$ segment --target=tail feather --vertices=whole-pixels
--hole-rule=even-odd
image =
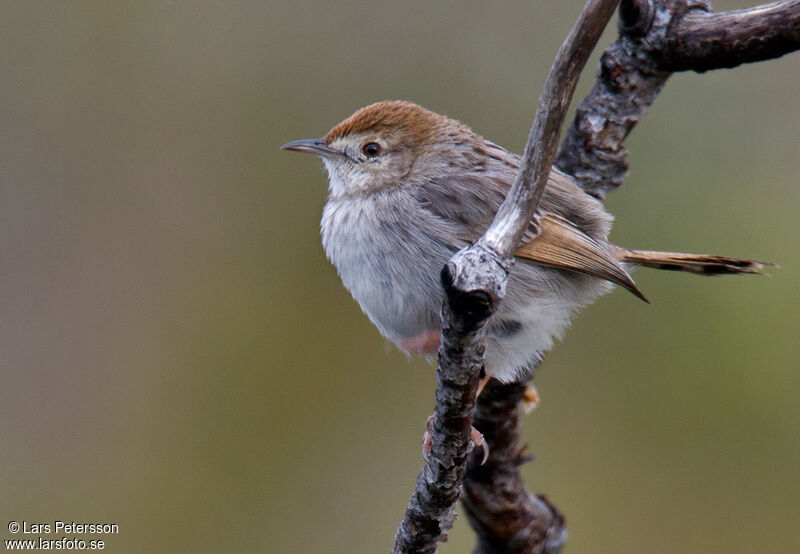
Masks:
[[[646,267],[669,270],[685,271],[707,276],[730,274],[761,274],[765,266],[775,266],[768,262],[711,255],[637,250],[622,250],[619,256],[620,261],[635,263]]]

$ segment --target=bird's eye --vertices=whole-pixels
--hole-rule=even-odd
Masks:
[[[367,142],[362,147],[362,152],[368,157],[372,158],[376,157],[380,154],[381,150],[381,146],[377,143],[373,142]]]

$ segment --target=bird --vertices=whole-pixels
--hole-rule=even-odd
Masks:
[[[336,268],[342,282],[380,333],[407,354],[432,357],[438,350],[443,292],[439,273],[454,253],[476,241],[486,230],[511,187],[520,168],[521,158],[473,131],[467,125],[407,101],[382,101],[362,108],[332,128],[323,138],[290,141],[281,147],[286,150],[314,154],[321,158],[328,175],[328,195],[320,223],[322,245],[328,258]],[[536,213],[538,225],[532,222],[515,254],[505,297],[483,331],[485,346],[485,379],[494,378],[505,383],[525,380],[567,329],[574,314],[618,285],[647,302],[630,274],[638,267],[683,271],[701,275],[761,273],[767,262],[721,256],[629,249],[611,243],[608,238],[613,219],[600,200],[584,191],[571,176],[553,167]]]

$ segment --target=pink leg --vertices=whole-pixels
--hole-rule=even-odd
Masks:
[[[483,390],[491,377],[491,376],[487,375],[482,378],[479,381],[476,396],[476,400],[480,395]]]
[[[478,430],[471,426],[470,431],[470,436],[473,443],[474,447],[481,447],[483,451],[483,457],[481,463],[481,465],[485,464],[489,456],[489,447],[483,436]],[[434,415],[430,415],[426,421],[426,429],[423,436],[422,447],[423,460],[428,461],[432,446],[430,427],[434,419]]]
[[[399,346],[405,351],[409,353],[423,355],[431,355],[437,352],[441,333],[437,330],[428,332],[415,337],[400,341]],[[422,454],[424,459],[428,461],[432,446],[431,439],[431,426],[435,415],[430,415],[426,421],[422,444]],[[487,461],[489,454],[489,447],[482,434],[472,426],[470,432],[471,439],[475,447],[481,447],[483,451],[482,466]],[[488,374],[479,380],[476,398],[479,396],[491,377]]]

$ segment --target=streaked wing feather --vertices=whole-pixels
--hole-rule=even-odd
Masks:
[[[644,301],[649,302],[636,285],[630,276],[605,246],[579,230],[568,221],[551,213],[542,218],[540,225],[540,232],[535,238],[519,247],[515,255],[547,266],[574,271],[613,282],[625,288]]]

